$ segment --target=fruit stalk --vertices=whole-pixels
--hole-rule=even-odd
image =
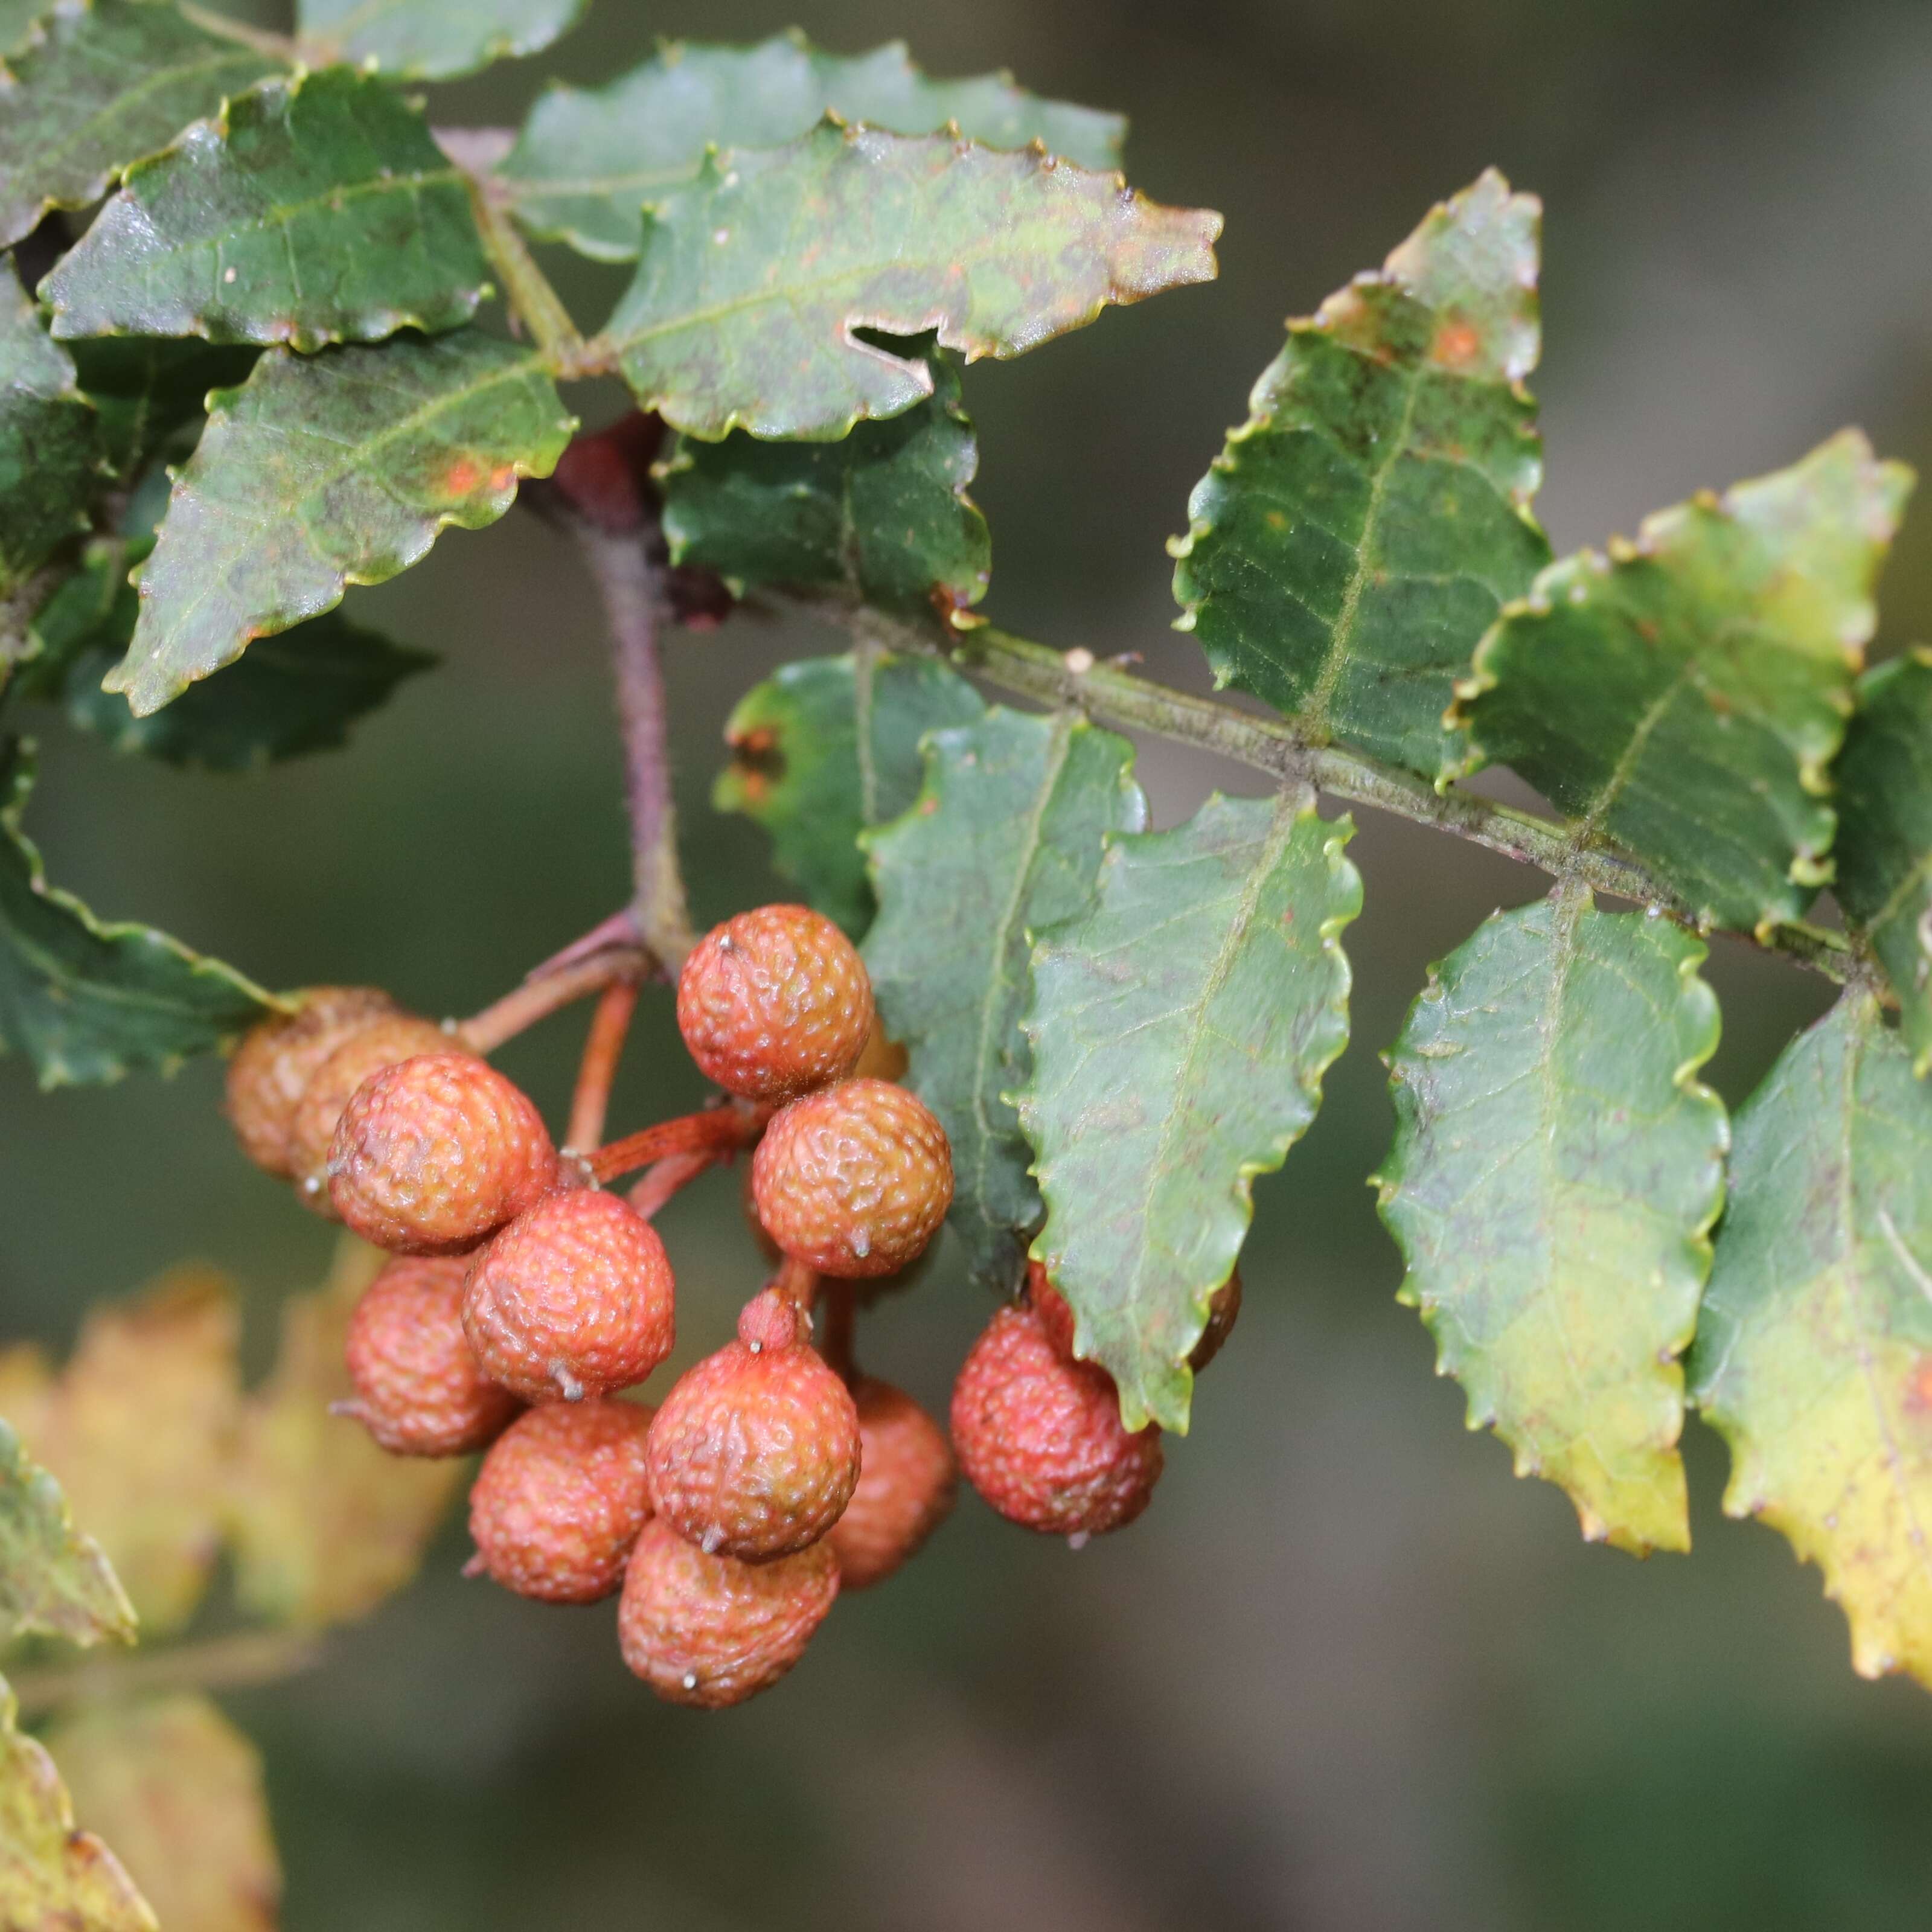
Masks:
[[[574,1150],[594,1148],[602,1142],[611,1088],[640,990],[636,978],[616,980],[602,992],[593,1015],[576,1082],[565,1144]]]
[[[592,1175],[601,1184],[674,1156],[703,1153],[719,1159],[754,1143],[763,1131],[769,1109],[732,1103],[662,1122],[598,1148],[586,1156]]]

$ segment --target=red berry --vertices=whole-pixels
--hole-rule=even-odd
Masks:
[[[922,1252],[944,1220],[952,1196],[950,1144],[938,1120],[914,1095],[887,1082],[856,1078],[794,1101],[772,1118],[752,1162],[754,1198],[761,1223],[786,1253],[826,1274],[849,1277],[884,1275],[904,1268]]]
[[[860,1474],[860,1424],[850,1393],[806,1339],[804,1319],[788,1297],[769,1288],[749,1303],[740,1316],[737,1338],[688,1370],[670,1390],[652,1428],[650,1447],[651,1498],[658,1516],[706,1551],[758,1564],[791,1554],[822,1538],[846,1508]]]
[[[1045,1264],[1035,1259],[1029,1264],[1028,1296],[1055,1346],[1069,1359],[1075,1358],[1075,1317],[1070,1304],[1049,1281]],[[1200,1373],[1216,1355],[1236,1323],[1241,1304],[1242,1283],[1237,1268],[1210,1298],[1207,1324],[1187,1360],[1194,1373]]]
[[[228,1066],[225,1108],[245,1156],[266,1172],[291,1178],[296,1172],[290,1135],[296,1108],[320,1066],[353,1034],[376,1019],[398,1012],[388,995],[374,988],[319,986],[298,994],[297,1011],[262,1021],[244,1036]]]
[[[650,1511],[646,1494],[645,1444],[652,1414],[648,1407],[620,1400],[592,1398],[578,1404],[548,1404],[529,1411],[507,1431],[485,1457],[470,1496],[470,1528],[478,1552],[475,1564],[501,1585],[523,1595],[552,1602],[589,1603],[608,1595],[621,1586],[627,1558]]]
[[[488,1445],[513,1420],[520,1406],[513,1395],[484,1376],[464,1336],[460,1318],[465,1263],[457,1258],[415,1257],[390,1261],[362,1296],[350,1318],[346,1338],[346,1362],[359,1399],[339,1408],[361,1422],[381,1448],[399,1454],[441,1457],[467,1454]]]
[[[775,1683],[796,1664],[838,1593],[840,1570],[830,1546],[823,1540],[788,1557],[760,1565],[705,1553],[657,1517],[646,1523],[630,1558],[619,1614],[620,1637],[626,1664],[662,1697],[676,1702],[716,1709],[740,1702]]]
[[[556,1184],[558,1159],[543,1122],[528,1098],[506,1077],[473,1055],[446,1052],[421,1055],[382,1069],[358,1087],[338,1126],[328,1162],[330,1198],[340,1217],[356,1232],[380,1246],[404,1252],[459,1252],[532,1205]]]
[[[859,1591],[883,1581],[920,1549],[950,1511],[956,1498],[956,1471],[951,1450],[939,1426],[910,1396],[890,1384],[861,1376],[853,1389],[862,1446],[860,1479],[850,1503],[826,1537],[838,1558],[843,1588]]]
[[[783,1100],[849,1073],[866,1043],[874,1013],[869,980],[856,949],[833,922],[802,906],[780,904],[741,914],[712,930],[688,956],[680,978],[677,1007],[680,1028],[692,1057],[706,1076],[733,1093],[753,1100]]]
[[[290,1133],[290,1156],[302,1199],[319,1212],[334,1218],[328,1184],[328,1160],[340,1118],[357,1090],[376,1072],[406,1059],[425,1054],[451,1054],[460,1050],[441,1028],[420,1017],[398,1012],[378,1018],[352,1032],[315,1070],[294,1111]]]
[[[553,1194],[528,1210],[490,1243],[472,1262],[464,1293],[463,1322],[470,1343],[487,1373],[531,1402],[602,1395],[641,1382],[670,1352],[674,1340],[674,1280],[663,1245],[653,1228],[615,1195],[586,1189]]]
[[[1000,1310],[969,1354],[955,1385],[951,1412],[952,1439],[963,1472],[988,1504],[1009,1520],[1046,1534],[1096,1534],[1122,1526],[1138,1516],[1149,1500],[1163,1465],[1159,1430],[1152,1426],[1131,1435],[1121,1426],[1117,1391],[1111,1376],[1092,1364],[1070,1360],[1055,1346],[1036,1312],[1010,1306]]]

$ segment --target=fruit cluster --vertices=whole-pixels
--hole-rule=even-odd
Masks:
[[[916,1262],[946,1217],[953,1185],[947,1136],[922,1102],[888,1077],[905,1063],[878,1030],[864,964],[837,927],[802,907],[771,905],[718,926],[688,956],[676,988],[680,1030],[698,1066],[732,1097],[728,1105],[591,1150],[558,1150],[529,1098],[461,1040],[368,988],[317,988],[244,1040],[230,1069],[228,1109],[245,1152],[393,1257],[356,1308],[346,1343],[355,1400],[340,1406],[393,1454],[440,1456],[486,1451],[471,1492],[472,1570],[539,1600],[588,1603],[621,1590],[618,1629],[626,1663],[664,1697],[701,1706],[731,1705],[772,1683],[794,1664],[838,1592],[881,1582],[921,1546],[952,1507],[958,1464],[993,1508],[1028,1528],[1080,1540],[1129,1522],[1145,1507],[1162,1463],[1158,1431],[1126,1432],[1111,1378],[1073,1354],[1072,1314],[1035,1263],[1024,1303],[1000,1310],[962,1369],[952,1404],[952,1442],[908,1395],[856,1370],[849,1352],[852,1298]],[[748,1201],[778,1272],[740,1314],[735,1338],[680,1377],[656,1409],[625,1396],[669,1357],[675,1338],[674,1274],[648,1214],[705,1165],[754,1140]],[[1216,1347],[1239,1302],[1238,1277],[1222,1293],[1196,1365]],[[656,1160],[628,1200],[601,1184]],[[813,1345],[813,1307],[824,1300],[826,1335]]]

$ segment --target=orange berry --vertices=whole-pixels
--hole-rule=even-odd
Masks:
[[[1075,1316],[1069,1303],[1048,1280],[1045,1264],[1036,1259],[1029,1263],[1028,1298],[1056,1347],[1069,1359],[1075,1359]],[[1241,1277],[1237,1268],[1210,1298],[1207,1324],[1188,1358],[1189,1366],[1197,1375],[1216,1357],[1238,1320],[1242,1297]]]
[[[298,994],[298,1010],[260,1022],[243,1037],[228,1066],[224,1108],[245,1156],[266,1172],[291,1178],[296,1172],[290,1136],[296,1108],[319,1066],[350,1036],[377,1018],[398,1012],[388,994],[374,988],[322,986]]]
[[[950,1512],[956,1495],[956,1469],[951,1450],[938,1424],[905,1393],[890,1384],[861,1376],[853,1387],[862,1443],[861,1474],[852,1498],[826,1538],[838,1558],[843,1588],[859,1591],[884,1581],[920,1549]]]
[[[328,1191],[328,1161],[340,1118],[358,1088],[376,1072],[410,1058],[430,1054],[453,1054],[462,1050],[440,1027],[418,1016],[398,1012],[378,1017],[352,1032],[318,1066],[296,1106],[290,1124],[290,1150],[300,1198],[325,1216],[334,1218]]]

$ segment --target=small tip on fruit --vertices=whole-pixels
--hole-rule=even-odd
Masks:
[[[572,1373],[561,1360],[555,1360],[550,1365],[550,1377],[562,1400],[574,1403],[582,1401],[585,1394],[584,1384]]]
[[[487,1574],[488,1566],[481,1552],[476,1552],[460,1567],[460,1575],[466,1580],[473,1580]]]
[[[778,1352],[795,1345],[800,1336],[800,1314],[796,1303],[776,1288],[767,1288],[748,1303],[740,1314],[737,1324],[737,1336],[751,1353],[757,1354],[768,1348]]]

